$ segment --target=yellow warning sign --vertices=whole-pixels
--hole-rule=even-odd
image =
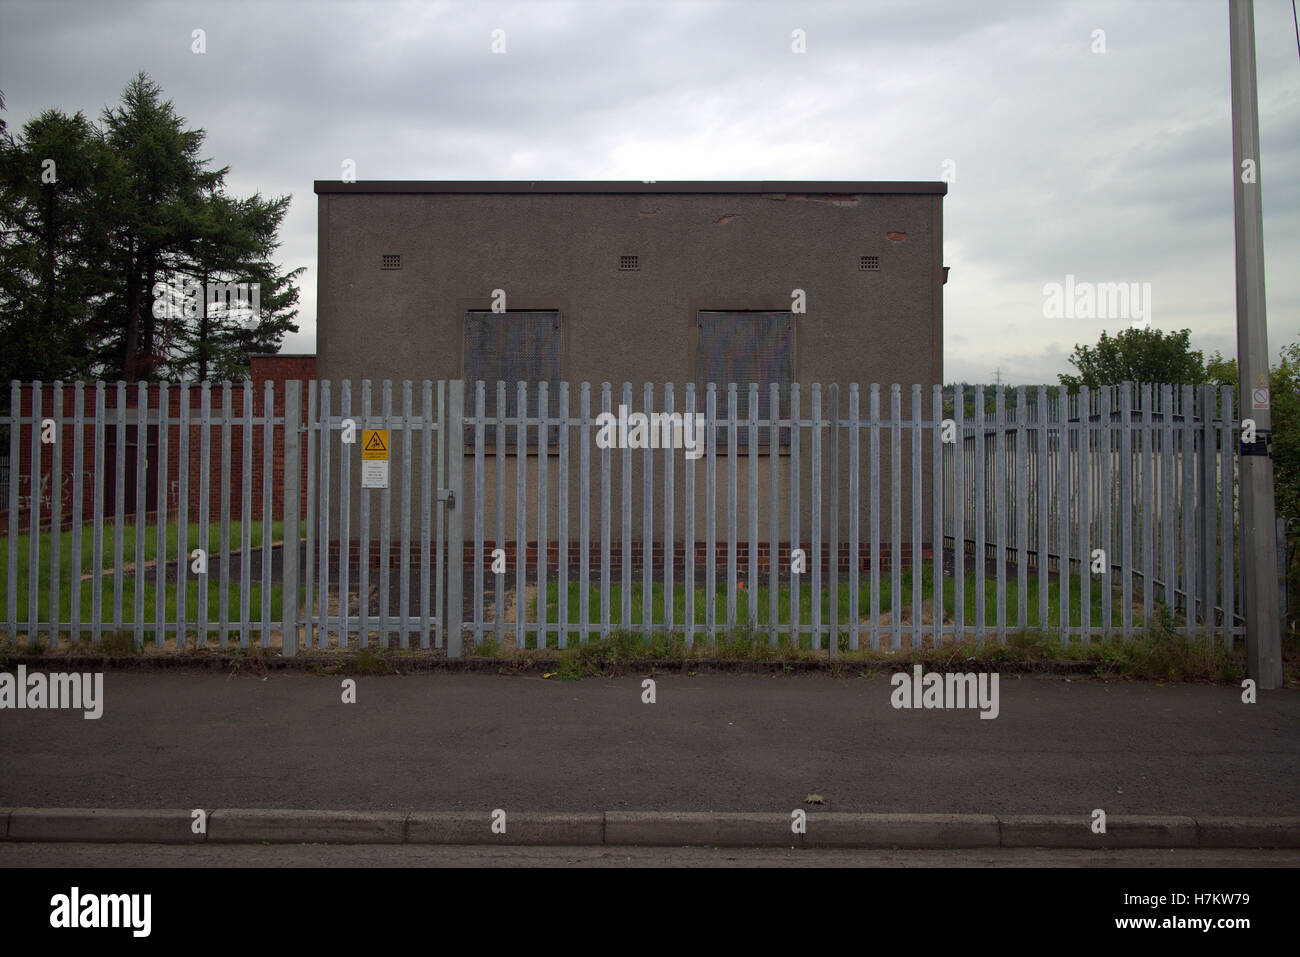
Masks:
[[[377,430],[363,430],[362,456],[363,460],[374,461],[387,461],[389,457],[389,432],[386,428]]]

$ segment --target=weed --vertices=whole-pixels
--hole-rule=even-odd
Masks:
[[[268,671],[262,649],[256,645],[252,645],[248,648],[236,647],[231,655],[230,660],[232,670],[231,675],[246,672],[258,675],[265,675]]]
[[[133,633],[124,631],[107,632],[101,636],[100,651],[106,656],[128,656],[135,655],[138,651]]]
[[[367,648],[359,651],[350,661],[347,669],[350,673],[362,675],[382,675],[393,674],[396,670],[390,660],[382,653]]]
[[[1151,628],[1140,634],[1126,645],[1112,639],[1113,648],[1107,656],[1115,662],[1121,674],[1138,679],[1178,681],[1216,681],[1237,682],[1245,675],[1244,652],[1241,647],[1231,650],[1209,633],[1184,635],[1177,632],[1172,612],[1161,603]]]

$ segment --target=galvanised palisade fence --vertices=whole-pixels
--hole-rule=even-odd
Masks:
[[[1064,551],[1060,509],[1067,509],[1064,532],[1079,528],[1080,508],[1087,510],[1091,546],[1105,551],[1108,568],[1131,594],[1130,583],[1141,592],[1144,620],[1150,620],[1154,600],[1187,617],[1190,602],[1192,621],[1232,621],[1240,634],[1242,622],[1236,575],[1235,507],[1237,428],[1232,416],[1231,388],[1128,384],[1048,400],[1044,389],[1009,390],[1006,397],[1014,401],[998,426],[995,416],[976,417],[967,411],[960,454],[955,444],[945,449],[947,468],[966,476],[964,502],[954,499],[955,481],[946,485],[944,507],[950,514],[960,505],[964,543],[996,557],[996,545],[978,537],[976,500],[981,482],[986,490],[1006,481],[1007,523],[1018,531],[1022,512],[1027,522],[1029,565],[1035,569],[1042,549],[1048,570],[1057,572]],[[984,495],[984,529],[994,528],[995,495]],[[1080,552],[1067,558],[1077,570]],[[981,393],[974,408],[986,407]],[[1022,485],[1027,493],[1023,499],[1016,493]],[[956,541],[950,526],[947,541]]]
[[[46,637],[51,646],[76,635],[99,645],[105,633],[129,636],[139,648],[151,637],[157,646],[215,632],[224,648],[232,632],[246,648],[253,632],[269,648],[273,634],[282,634],[285,652],[295,652],[297,631],[283,623],[297,621],[299,561],[286,559],[273,571],[272,551],[294,552],[273,539],[272,448],[279,448],[284,470],[281,499],[282,541],[298,541],[302,510],[291,506],[299,497],[299,428],[285,428],[286,415],[275,415],[270,383],[257,409],[251,383],[158,385],[99,382],[24,386],[11,386],[8,444],[11,471],[0,560],[5,564],[5,624],[10,636]],[[301,385],[290,383],[288,422],[297,420]],[[254,542],[252,521],[231,522],[232,504],[238,518],[265,518]],[[232,476],[232,445],[240,450],[240,475]],[[239,576],[234,588],[238,607],[231,607],[232,570]]]
[[[1167,606],[1183,633],[1243,634],[1236,570],[1236,441],[1230,389],[1130,385],[1050,398],[1045,387],[999,391],[990,414],[981,388],[968,415],[965,394],[911,386],[906,418],[901,387],[772,386],[763,405],[756,386],[622,386],[616,404],[612,386],[441,382],[361,384],[314,382],[267,386],[259,405],[250,383],[12,385],[8,452],[12,466],[4,547],[7,631],[53,642],[125,634],[139,647],[259,645],[269,649],[417,646],[462,655],[465,641],[561,646],[617,631],[682,633],[689,644],[739,629],[830,650],[993,639],[1030,627],[1088,641],[1101,634],[1134,635]],[[389,429],[387,488],[361,488],[360,436],[365,429]],[[19,471],[36,494],[19,498]],[[659,417],[638,433],[636,414]]]

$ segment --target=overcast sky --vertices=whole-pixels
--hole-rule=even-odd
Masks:
[[[139,69],[147,71],[190,124],[207,130],[205,155],[230,168],[229,191],[294,197],[282,231],[282,264],[304,267],[299,333],[286,339],[284,352],[315,349],[316,213],[313,179],[339,179],[344,159],[355,160],[358,179],[941,180],[947,160],[955,176],[944,204],[945,379],[1053,383],[1074,345],[1127,327],[1127,321],[1044,318],[1044,284],[1063,281],[1151,283],[1151,325],[1168,330],[1189,327],[1195,347],[1235,355],[1235,294],[1227,0],[1096,2],[707,2],[352,3],[0,2],[0,81],[12,130],[49,107],[98,117]],[[1290,0],[1256,0],[1256,27],[1270,355],[1300,335],[1300,65]],[[196,28],[206,31],[206,53],[191,52]],[[492,53],[493,30],[504,30],[505,54]],[[805,31],[806,53],[792,52],[794,30]]]

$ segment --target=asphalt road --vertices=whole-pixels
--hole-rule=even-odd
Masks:
[[[1243,815],[1300,815],[1300,692],[1262,692],[1259,703],[1245,706],[1235,688],[1002,676],[999,718],[981,721],[977,711],[894,710],[888,678],[738,675],[658,677],[656,704],[642,704],[641,677],[568,681],[472,674],[357,677],[357,703],[341,703],[341,677],[298,674],[229,677],[209,673],[106,673],[104,713],[100,720],[84,720],[78,711],[0,710],[0,806],[187,808],[247,807],[424,810],[768,810],[1015,813],[1123,813]],[[812,792],[825,798],[822,805],[802,805]]]

